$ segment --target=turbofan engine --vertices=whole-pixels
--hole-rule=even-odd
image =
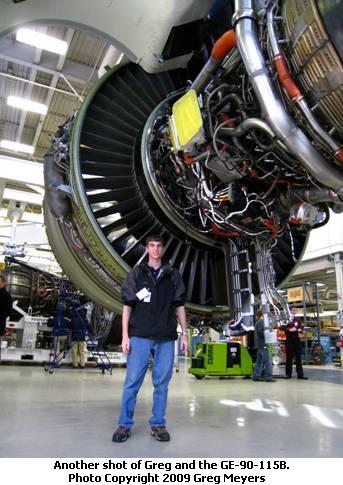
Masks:
[[[336,22],[341,22],[334,9],[342,9],[342,2],[325,9],[322,1],[268,1],[236,0],[231,28],[215,41],[203,67],[194,74],[194,67],[150,74],[134,63],[126,63],[108,73],[91,92],[76,115],[59,130],[52,148],[46,156],[47,228],[51,245],[60,264],[76,285],[95,301],[111,310],[120,311],[120,287],[129,269],[145,258],[144,240],[151,233],[162,234],[166,243],[165,258],[180,270],[186,285],[189,312],[210,318],[226,317],[231,306],[237,320],[242,317],[251,320],[253,301],[250,294],[261,293],[262,303],[278,314],[285,303],[276,288],[292,271],[304,248],[308,231],[328,222],[330,208],[336,212],[343,211],[343,150],[342,146],[343,94],[342,62],[343,44]]]

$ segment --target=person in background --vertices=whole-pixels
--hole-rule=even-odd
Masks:
[[[12,299],[10,293],[6,289],[7,283],[7,279],[4,275],[0,275],[0,363],[1,361],[1,343],[5,336],[6,330],[6,320],[10,315],[12,311]]]
[[[265,327],[263,317],[263,313],[261,309],[258,309],[256,313],[255,333],[257,341],[257,349],[258,347],[257,357],[254,369],[253,380],[258,381],[275,382],[272,375],[272,364],[270,355],[269,346],[265,341]],[[262,375],[263,365],[264,367],[264,378]]]
[[[69,317],[70,315],[70,322],[69,327],[71,331],[71,336],[72,342],[71,346],[72,360],[72,366],[75,368],[79,367],[84,369],[87,359],[87,355],[88,351],[86,341],[86,337],[89,327],[89,323],[86,317],[86,312],[85,308],[80,308],[80,304],[76,300],[71,302]]]
[[[300,319],[296,315],[297,307],[291,307],[291,319],[288,324],[284,327],[286,338],[285,346],[286,354],[286,378],[289,379],[293,376],[292,375],[293,357],[295,356],[296,364],[296,370],[298,379],[308,379],[304,374],[302,365],[301,352],[301,344],[300,340],[299,335],[303,330],[303,325]]]
[[[65,315],[65,309],[64,302],[58,301],[56,308],[55,316],[48,319],[47,326],[52,328],[53,337],[57,340],[54,341],[54,347],[56,354],[56,358],[58,355],[60,359],[60,353],[64,352],[65,357],[67,347],[68,339],[68,329],[70,329],[70,320]]]
[[[165,417],[167,405],[168,387],[172,374],[174,362],[174,342],[178,337],[176,315],[182,328],[181,345],[181,351],[188,352],[188,338],[186,325],[185,300],[185,288],[180,273],[169,265],[162,264],[162,256],[164,248],[163,240],[160,236],[150,235],[146,241],[146,250],[149,258],[147,263],[143,262],[135,267],[130,271],[122,288],[123,311],[122,318],[122,351],[128,353],[127,362],[127,373],[123,391],[121,411],[118,420],[119,426],[113,434],[112,441],[117,442],[124,442],[130,437],[137,395],[142,384],[148,367],[150,355],[153,355],[152,374],[152,380],[154,388],[152,411],[152,415],[149,421],[152,436],[159,441],[170,441],[170,435],[166,428],[166,421]]]

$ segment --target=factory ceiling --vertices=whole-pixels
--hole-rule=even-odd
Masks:
[[[47,35],[66,43],[66,52],[58,54],[19,41],[17,32],[12,32],[0,39],[0,224],[1,228],[11,224],[11,208],[14,202],[21,203],[22,210],[19,221],[25,222],[34,220],[43,223],[42,206],[44,191],[42,184],[42,165],[43,158],[59,125],[65,122],[79,107],[82,101],[92,86],[103,73],[108,65],[113,66],[122,59],[122,54],[112,46],[103,40],[81,31],[69,28],[51,25],[47,27],[39,26],[29,28],[40,34]],[[23,103],[18,107],[9,104],[9,97],[33,101],[46,107],[46,114],[41,114],[22,109]],[[32,154],[7,148],[5,141],[19,143],[31,147]],[[8,235],[4,230],[0,231],[0,244],[6,242]]]

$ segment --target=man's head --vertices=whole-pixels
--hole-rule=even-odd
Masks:
[[[290,309],[292,315],[296,315],[297,311],[297,308],[295,306],[291,306]]]
[[[5,276],[1,275],[0,276],[0,289],[5,288],[7,284],[7,278]]]
[[[158,235],[151,235],[147,237],[146,242],[146,249],[148,253],[149,258],[150,262],[152,260],[156,261],[161,260],[164,248],[164,242],[162,237]]]
[[[259,308],[256,312],[256,319],[261,319],[263,316],[263,312],[261,308]]]

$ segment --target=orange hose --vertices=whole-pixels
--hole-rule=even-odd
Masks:
[[[213,223],[211,227],[211,232],[216,235],[220,237],[236,237],[240,234],[239,233],[230,231],[225,231],[221,230]]]
[[[272,219],[262,219],[262,222],[267,228],[271,230],[272,236],[274,237],[278,234],[279,230],[279,228],[274,222]]]
[[[343,163],[343,147],[340,147],[338,151],[337,151],[335,155],[338,160],[342,163]]]
[[[279,54],[274,57],[274,60],[279,79],[282,85],[291,98],[294,102],[300,101],[303,97],[301,92],[294,82],[285,60],[283,54]],[[335,154],[335,155],[339,162],[343,164],[343,147],[340,147]]]
[[[279,79],[282,85],[291,98],[292,99],[302,97],[301,92],[294,82],[283,55],[279,54],[274,57],[274,60]]]
[[[219,61],[223,60],[229,51],[236,46],[236,35],[233,29],[231,29],[223,34],[215,43],[212,49],[211,56],[214,60]]]

